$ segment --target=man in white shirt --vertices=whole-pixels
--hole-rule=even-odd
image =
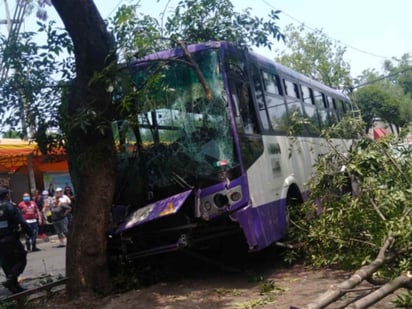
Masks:
[[[55,195],[53,198],[53,202],[50,209],[52,213],[52,220],[54,227],[59,239],[60,243],[57,247],[65,247],[64,240],[68,235],[68,220],[67,215],[70,213],[71,209],[70,205],[71,201],[69,197],[63,194],[63,189],[59,187],[55,191]]]

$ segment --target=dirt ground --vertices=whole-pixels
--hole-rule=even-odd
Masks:
[[[127,309],[132,308],[193,309],[197,308],[206,309],[230,308],[239,309],[257,308],[262,309],[277,309],[302,308],[313,300],[332,285],[347,279],[351,273],[328,269],[321,270],[300,264],[292,266],[287,266],[271,254],[260,256],[247,257],[239,256],[233,264],[237,267],[242,265],[242,270],[238,272],[226,272],[197,259],[178,256],[173,260],[164,260],[163,268],[155,269],[148,269],[148,273],[157,278],[155,283],[151,283],[147,286],[93,300],[77,300],[62,304],[62,297],[49,299],[47,303],[39,304],[45,308],[82,308]],[[396,297],[392,294],[371,308],[384,309],[396,308],[393,301]],[[345,304],[356,297],[356,293],[349,293],[342,301],[326,308],[345,308]]]
[[[295,307],[302,308],[312,301],[338,279],[343,280],[347,278],[347,274],[338,271],[326,270],[314,270],[301,266],[295,266],[287,269],[278,269],[263,278],[251,278],[246,274],[234,276],[213,276],[194,279],[189,279],[171,283],[159,283],[148,288],[129,292],[125,294],[116,295],[105,301],[101,308],[107,309],[124,308],[163,308],[167,309],[190,308],[214,309],[223,308],[232,308],[239,309],[260,308],[271,309],[276,308],[283,309]],[[389,298],[372,308],[396,308]],[[345,308],[344,302],[341,302],[327,308]],[[350,296],[344,300],[349,301]]]

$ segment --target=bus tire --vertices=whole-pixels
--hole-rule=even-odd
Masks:
[[[288,230],[290,228],[289,227],[294,221],[299,219],[304,215],[300,206],[301,205],[303,204],[303,200],[302,195],[299,189],[296,184],[293,184],[289,187],[286,199],[286,226]]]

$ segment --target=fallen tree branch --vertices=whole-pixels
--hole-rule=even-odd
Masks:
[[[379,208],[371,198],[370,201],[370,202],[375,210],[379,216],[383,221],[386,221],[386,219],[384,215],[382,213]]]
[[[405,287],[412,283],[412,277],[406,275],[402,275],[384,285],[375,291],[358,300],[346,308],[355,309],[359,309],[368,308],[372,305],[376,303],[380,300],[391,294],[396,290],[400,288]]]
[[[348,290],[352,289],[374,273],[379,267],[385,263],[385,252],[394,241],[394,237],[388,236],[380,250],[375,260],[371,264],[363,266],[359,269],[348,279],[344,281],[337,285],[332,285],[329,290],[324,293],[317,298],[313,303],[308,304],[305,308],[308,309],[319,309],[324,308],[338,299],[342,296],[347,293]]]

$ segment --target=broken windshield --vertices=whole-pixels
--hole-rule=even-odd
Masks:
[[[129,122],[123,121],[119,127],[119,132],[127,132],[125,140],[129,145],[137,144],[133,149],[137,152],[140,169],[144,170],[146,185],[159,188],[178,183],[182,186],[199,186],[205,178],[213,182],[222,181],[231,175],[227,171],[238,165],[234,149],[234,143],[230,125],[225,91],[219,61],[218,51],[214,50],[207,50],[193,54],[193,59],[197,64],[206,82],[202,84],[192,64],[187,62],[184,58],[152,61],[135,67],[132,71],[137,93],[138,112],[136,121],[133,125]],[[209,88],[211,92],[211,99],[206,96],[205,88]]]

